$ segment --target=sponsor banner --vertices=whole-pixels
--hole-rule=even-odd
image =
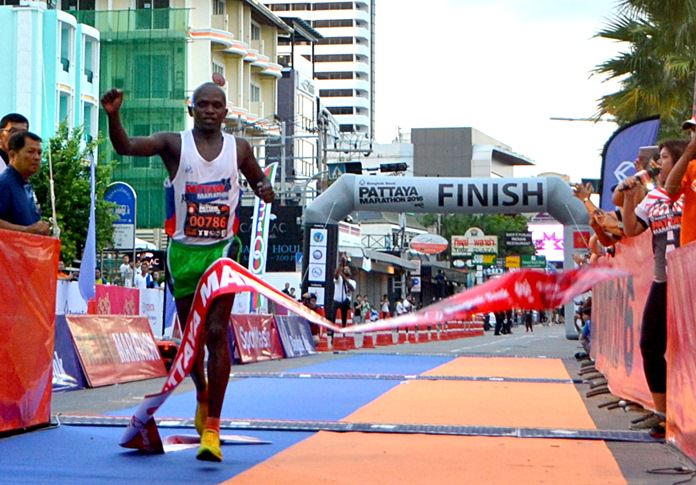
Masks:
[[[56,315],[55,342],[55,347],[53,359],[53,391],[71,390],[80,389],[87,387],[87,382],[80,363],[66,319],[64,315]]]
[[[532,246],[533,242],[531,233],[525,232],[524,233],[518,232],[505,232],[505,242],[507,247],[523,247]]]
[[[152,332],[154,336],[158,337],[163,335],[163,318],[164,290],[157,288],[146,288],[148,289],[141,290],[139,295],[140,299],[140,315],[145,316],[148,320]]]
[[[297,254],[303,252],[302,245],[302,225],[298,223],[298,219],[302,217],[302,207],[296,206],[282,206],[278,204],[273,204],[270,211],[270,222],[267,234],[266,265],[265,272],[295,272]],[[253,215],[252,208],[247,206],[239,209],[241,223],[239,228],[238,235],[242,241],[243,246],[241,264],[248,268],[252,227],[251,219]],[[324,237],[324,247],[326,242]]]
[[[275,321],[285,354],[289,358],[309,355],[316,353],[316,351],[308,322],[304,319],[294,315],[286,316],[275,316]]]
[[[90,300],[89,305],[89,313],[100,315],[137,315],[140,309],[140,293],[138,289],[134,288],[129,288],[113,285],[96,285],[96,296],[94,300]]]
[[[222,295],[248,291],[260,292],[269,299],[313,323],[338,333],[353,333],[392,329],[397,327],[425,325],[456,319],[460,316],[487,311],[495,311],[515,307],[525,309],[542,309],[556,307],[585,292],[596,283],[626,275],[624,272],[597,266],[589,266],[566,272],[548,274],[530,270],[510,273],[425,308],[416,313],[356,326],[343,328],[330,323],[324,318],[252,274],[244,267],[229,259],[221,259],[210,266],[199,282],[180,347],[161,391],[145,398],[134,414],[120,442],[121,446],[159,453],[163,453],[163,446],[153,416],[165,400],[190,372],[199,348],[200,335],[211,301]]]
[[[147,319],[140,316],[108,315],[70,315],[66,317],[80,361],[90,387],[94,387],[164,376],[166,372]]]
[[[342,333],[368,332],[392,329],[396,327],[412,327],[455,320],[465,319],[472,314],[501,311],[514,308],[539,310],[558,307],[572,300],[574,296],[582,294],[598,283],[610,279],[626,276],[628,272],[597,265],[593,265],[556,273],[546,273],[534,270],[522,270],[508,273],[428,306],[416,312],[388,319],[345,328]]]
[[[540,212],[546,210],[547,185],[542,181],[534,178],[522,178],[499,180],[493,179],[465,181],[461,179],[440,179],[437,183],[431,182],[426,183],[414,182],[414,178],[406,178],[386,176],[361,177],[355,188],[354,199],[356,203],[354,209],[358,211],[389,206],[393,212],[421,212],[424,207],[438,207],[443,213],[460,212],[463,207],[472,208],[474,213],[490,213],[508,207],[518,210],[523,207],[525,212]]]
[[[696,281],[696,245],[691,244],[668,253],[668,341],[666,357],[668,363],[667,400],[667,440],[675,444],[692,459],[696,459],[696,380],[693,376],[696,368],[696,335],[693,330],[696,319],[696,302],[694,298],[694,287],[692,282]]]
[[[50,404],[52,385],[52,367],[55,331],[54,327],[56,303],[56,278],[60,248],[58,239],[15,232],[0,230],[0,273],[4,275],[0,281],[0,364],[0,432],[15,430],[48,423],[50,419]]]
[[[58,280],[57,284],[56,305],[56,315],[79,314],[83,314],[88,313],[88,305],[82,297],[79,290],[78,281]],[[97,290],[100,285],[97,285]]]
[[[234,333],[236,346],[241,363],[248,363],[267,360],[283,359],[283,349],[276,328],[274,320],[272,315],[246,314],[233,314],[230,319]]]
[[[600,202],[600,208],[607,211],[612,211],[615,207],[612,201],[612,195],[614,187],[625,179],[635,174],[634,160],[638,157],[640,147],[654,145],[656,141],[660,126],[659,116],[635,121],[621,127],[615,131],[605,145],[602,154],[602,158]]]
[[[638,237],[623,239],[616,247],[616,256],[607,260],[612,267],[626,271],[631,277],[604,282],[594,287],[592,295],[592,351],[597,367],[606,377],[613,394],[638,402],[647,407],[653,407],[652,398],[647,386],[644,374],[642,356],[640,350],[640,338],[643,310],[653,277],[652,264],[636,264],[636,262],[652,261],[651,234],[647,231]]]
[[[497,254],[498,250],[498,237],[493,235],[489,236],[484,235],[476,236],[459,236],[453,235],[451,238],[451,252],[452,256],[463,256],[478,253],[488,253]]]

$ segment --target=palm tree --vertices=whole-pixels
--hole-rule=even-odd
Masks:
[[[681,136],[681,122],[692,115],[692,101],[696,68],[696,0],[620,0],[617,5],[617,13],[596,36],[627,44],[627,49],[615,57],[604,62],[595,68],[594,73],[621,82],[619,91],[605,95],[599,101],[597,116],[612,115],[621,124],[659,113],[662,120],[662,137]]]

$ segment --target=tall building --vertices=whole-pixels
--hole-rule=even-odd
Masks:
[[[84,136],[96,137],[97,133],[97,117],[99,93],[99,63],[100,33],[95,29],[77,21],[75,17],[65,12],[47,9],[44,3],[35,2],[21,6],[0,6],[0,43],[3,47],[3,67],[0,72],[0,117],[10,112],[19,112],[29,119],[31,130],[46,139],[54,135],[60,123],[64,121],[70,129],[84,125]]]
[[[296,45],[289,41],[279,44],[279,61],[285,65],[293,65],[296,57],[301,56],[316,62],[315,74],[322,102],[335,117],[340,126],[340,132],[367,134],[370,139],[374,138],[375,94],[375,42],[375,0],[363,0],[328,2],[316,0],[265,0],[266,5],[280,17],[297,17],[306,21],[324,37],[315,45]]]
[[[181,131],[193,126],[186,109],[194,89],[203,82],[210,81],[213,73],[222,74],[226,80],[223,89],[226,93],[229,113],[225,123],[226,130],[249,138],[256,146],[257,158],[265,159],[265,135],[279,129],[275,120],[277,101],[277,82],[281,75],[281,66],[275,62],[278,35],[291,33],[292,29],[257,0],[61,0],[58,8],[67,9],[82,22],[94,26],[102,35],[100,92],[115,87],[123,90],[126,98],[122,111],[124,126],[130,135],[145,135],[159,131]],[[113,178],[131,183],[138,196],[137,219],[139,228],[148,228],[163,234],[164,206],[163,182],[167,173],[158,157],[122,157],[107,148],[105,158],[118,161]],[[99,124],[101,132],[106,134],[106,120],[102,113]],[[151,238],[158,244],[162,241],[155,235]]]
[[[495,139],[471,127],[455,127],[453,128],[412,128],[411,133],[411,141],[413,145],[413,175],[418,176],[445,177],[512,177],[514,165],[534,165],[533,161],[519,154],[513,152],[510,147]]]

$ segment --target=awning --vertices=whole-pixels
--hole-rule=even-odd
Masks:
[[[407,260],[391,254],[378,251],[370,250],[352,246],[339,246],[339,252],[345,252],[351,259],[354,267],[363,267],[363,259],[369,259],[373,263],[371,270],[374,271],[391,273],[388,267],[397,267],[409,271],[414,271],[418,270],[418,263],[413,261]]]

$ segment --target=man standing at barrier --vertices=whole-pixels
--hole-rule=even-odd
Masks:
[[[0,173],[4,171],[9,163],[9,140],[13,134],[29,131],[29,124],[27,118],[20,114],[16,113],[10,113],[0,118]]]
[[[194,129],[180,133],[156,133],[148,137],[129,137],[122,126],[119,113],[124,93],[113,88],[102,97],[102,105],[108,116],[110,140],[118,154],[134,156],[160,156],[168,172],[174,191],[176,229],[168,250],[168,263],[178,315],[181,322],[187,322],[196,289],[200,278],[208,267],[219,258],[230,257],[235,212],[240,194],[238,179],[240,171],[248,180],[256,195],[268,203],[273,201],[274,193],[270,182],[259,166],[247,141],[222,132],[221,127],[227,114],[226,95],[218,85],[206,82],[194,91],[189,112],[194,121]],[[228,323],[235,295],[219,297],[212,304],[206,320],[202,340],[206,343],[209,354],[207,368],[209,381],[205,382],[204,353],[199,345],[195,364],[191,373],[197,390],[196,427],[201,437],[201,443],[197,456],[199,460],[222,461],[219,436],[220,416],[231,365],[228,342]]]

